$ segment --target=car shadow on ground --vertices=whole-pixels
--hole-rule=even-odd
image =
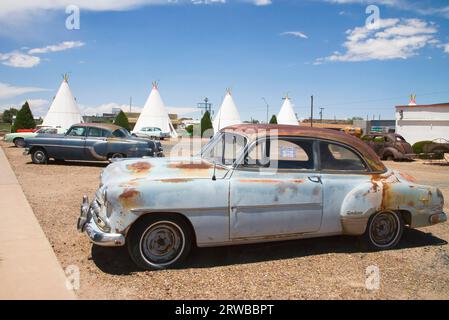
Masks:
[[[107,167],[110,163],[106,162],[99,162],[69,161],[64,161],[48,160],[47,165],[61,166],[80,167],[98,167],[103,168]],[[34,162],[30,161],[26,163],[28,164],[34,164],[32,163]]]
[[[280,260],[332,253],[367,253],[372,251],[364,244],[363,240],[357,237],[341,236],[287,241],[258,244],[208,248],[195,248],[188,259],[180,269],[197,268],[206,268],[239,264],[254,263],[266,261]],[[132,261],[129,257],[126,247],[114,248],[109,248],[92,245],[92,259],[96,266],[105,273],[117,275],[126,275],[136,272],[141,271]],[[393,250],[400,250],[410,248],[429,246],[439,246],[446,245],[447,241],[439,238],[430,233],[426,233],[418,230],[405,228],[402,242]]]

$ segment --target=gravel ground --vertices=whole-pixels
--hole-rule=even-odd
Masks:
[[[0,141],[30,203],[62,266],[77,265],[81,273],[81,284],[77,294],[81,299],[435,299],[449,299],[449,223],[418,230],[406,230],[399,248],[384,252],[367,252],[356,237],[337,237],[243,246],[195,250],[184,268],[173,270],[150,272],[139,271],[130,260],[125,248],[104,248],[91,245],[85,236],[78,233],[75,226],[79,211],[80,202],[83,194],[93,195],[98,185],[100,172],[107,165],[103,163],[75,163],[39,165],[32,164],[29,157],[22,156],[23,151]],[[415,176],[419,182],[439,186],[446,198],[449,198],[449,166],[427,165],[420,162],[408,163],[387,162],[388,166]],[[380,290],[365,289],[366,268],[372,265],[378,266],[381,274]],[[449,212],[449,200],[444,209]],[[165,141],[166,149],[170,148]]]

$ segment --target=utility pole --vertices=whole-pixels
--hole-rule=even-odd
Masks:
[[[266,115],[266,122],[268,125],[269,121],[269,105],[265,98],[263,96],[262,99],[265,103],[267,108]]]
[[[311,99],[311,111],[310,124],[312,128],[313,126],[313,115],[314,101],[314,97],[312,94]]]
[[[200,109],[204,109],[204,112],[209,111],[209,113],[212,117],[212,105],[213,104],[209,103],[209,99],[206,96],[203,103],[198,103],[197,106]],[[203,115],[203,110],[201,112]]]
[[[321,107],[320,110],[320,123],[322,123],[323,119],[323,110],[326,108]]]

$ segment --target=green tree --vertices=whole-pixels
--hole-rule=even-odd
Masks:
[[[129,121],[125,113],[121,110],[116,117],[114,121],[114,124],[122,127],[130,131],[130,126]]]
[[[28,102],[25,102],[21,109],[18,111],[15,122],[14,123],[12,128],[12,132],[15,132],[20,129],[33,129],[37,126],[36,125],[34,118],[29,106]]]
[[[188,136],[193,136],[193,132],[194,128],[193,125],[190,125],[185,128],[186,132],[190,135]]]
[[[278,124],[276,115],[273,115],[271,118],[269,123],[272,124],[277,124],[277,122]]]
[[[10,108],[10,109],[5,110],[2,115],[2,120],[5,124],[6,123],[12,124],[13,118],[13,116],[16,116],[18,112],[18,110],[14,108]]]
[[[213,127],[211,117],[209,111],[206,111],[203,116],[201,120],[201,136],[203,136],[205,131],[208,130],[213,129]]]

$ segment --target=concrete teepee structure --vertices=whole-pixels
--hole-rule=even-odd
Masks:
[[[42,126],[59,127],[65,130],[69,129],[72,125],[83,122],[83,119],[77,104],[74,98],[68,85],[68,76],[66,73],[63,77],[63,81],[43,121]]]
[[[158,89],[157,83],[153,81],[153,87],[151,92],[137,121],[133,131],[138,131],[145,127],[155,127],[159,128],[164,132],[169,132],[174,139],[178,136],[176,131],[173,126],[165,107]]]
[[[291,125],[299,125],[298,120],[292,106],[290,98],[287,95],[284,100],[284,102],[279,113],[277,117],[277,120],[278,124]]]
[[[213,124],[214,131],[215,133],[224,128],[233,125],[242,123],[241,118],[240,120],[240,115],[234,102],[232,96],[231,91],[229,88],[225,97],[221,107],[215,117]]]

